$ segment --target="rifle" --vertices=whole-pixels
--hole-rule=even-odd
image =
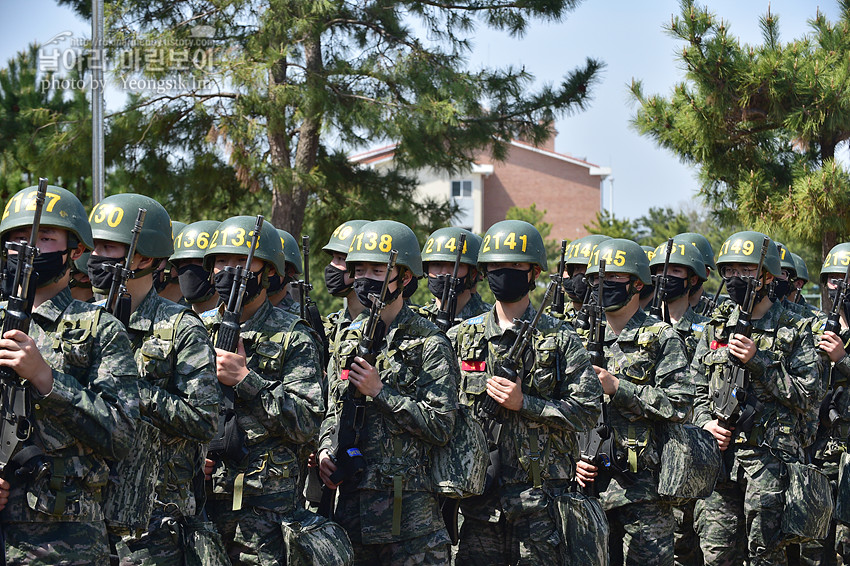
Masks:
[[[133,275],[130,268],[144,222],[147,210],[139,207],[137,218],[131,232],[132,236],[124,263],[109,264],[104,266],[105,270],[113,274],[113,279],[105,305],[107,312],[112,314],[127,328],[131,313],[131,297],[127,291],[126,282]]]
[[[327,338],[325,334],[324,327],[320,313],[316,304],[309,295],[314,286],[310,283],[309,262],[309,236],[305,235],[302,238],[302,246],[304,278],[300,282],[299,288],[300,298],[300,313],[301,317],[312,329],[318,337],[321,343],[323,360],[326,366],[329,356],[329,350]]]
[[[721,282],[717,291],[711,299],[707,299],[701,314],[705,316],[710,316],[712,311],[716,308],[720,295],[725,284],[725,280],[721,278]]]
[[[667,280],[670,258],[672,252],[673,242],[673,238],[669,238],[667,243],[665,260],[661,276],[654,276],[655,292],[650,308],[650,314],[655,317],[663,320],[668,323],[670,322],[669,313],[666,307],[667,291]]]
[[[441,298],[441,305],[436,317],[435,324],[446,333],[453,325],[455,320],[457,307],[457,287],[460,283],[460,279],[458,273],[464,248],[466,244],[466,234],[460,234],[457,252],[452,273],[443,289],[443,294]],[[447,277],[444,274],[439,277]]]
[[[843,281],[840,285],[830,313],[824,325],[824,331],[830,331],[840,336],[840,315],[850,287],[850,264],[849,262]],[[839,387],[833,391],[832,388],[833,384],[832,373],[835,369],[830,366],[830,389],[823,401],[821,407],[822,420],[825,420],[830,427],[840,418],[840,408],[838,402],[843,396],[845,391],[844,387]]]
[[[215,347],[231,352],[236,352],[241,331],[241,318],[243,310],[243,302],[251,272],[250,268],[257,248],[264,217],[258,214],[245,266],[225,267],[225,271],[233,274],[233,284],[217,332]],[[237,465],[243,462],[248,455],[247,439],[245,431],[239,426],[235,409],[235,396],[233,387],[220,384],[224,400],[224,406],[219,416],[219,424],[216,437],[209,443],[209,457],[213,460],[225,459]]]
[[[557,287],[552,302],[552,312],[560,315],[564,315],[565,305],[565,292],[563,286],[564,279],[563,277],[563,273],[565,269],[565,264],[567,244],[567,240],[561,240],[561,249],[557,275],[551,278],[557,282]]]
[[[329,479],[333,483],[349,482],[353,485],[358,484],[366,468],[366,462],[359,449],[361,439],[360,433],[365,421],[365,396],[350,382],[343,397],[342,407],[338,423],[331,437],[336,469]],[[380,351],[386,327],[380,317],[386,305],[386,301],[391,274],[396,263],[398,251],[393,249],[390,253],[386,268],[385,276],[380,295],[370,294],[372,302],[362,335],[355,352],[346,359],[341,377],[346,380],[355,357],[361,357],[373,366]],[[330,517],[333,499],[331,490],[324,488],[320,513]]]
[[[733,447],[737,436],[740,432],[749,432],[753,427],[756,416],[764,407],[756,397],[749,395],[749,373],[741,361],[729,354],[729,358],[724,368],[721,387],[712,393],[712,413],[721,425],[728,430],[733,430],[729,447],[723,455],[726,478],[731,471]],[[747,287],[743,304],[739,309],[739,316],[733,333],[742,335],[749,338],[753,329],[751,321],[757,290],[757,286],[769,245],[769,238],[764,237],[757,270],[755,275],[747,278]]]
[[[36,445],[30,445],[15,453],[18,447],[29,439],[32,431],[30,418],[31,402],[28,382],[21,380],[14,370],[7,367],[0,367],[0,476],[10,482],[24,471],[34,474],[37,461],[43,453]],[[11,330],[19,330],[28,334],[32,315],[34,289],[31,284],[34,267],[34,258],[40,253],[36,245],[47,189],[47,179],[40,177],[35,199],[35,210],[29,242],[5,242],[6,250],[15,250],[18,256],[14,284],[10,291],[0,336]],[[0,563],[5,564],[5,536],[0,528]],[[38,471],[39,475],[46,474],[50,467],[42,461]]]
[[[514,324],[519,324],[519,329],[515,339],[504,358],[495,369],[494,375],[513,381],[517,380],[522,364],[523,357],[546,306],[554,293],[557,282],[552,280],[548,285],[540,306],[531,322],[515,319]],[[495,400],[485,393],[479,408],[479,416],[482,420],[488,438],[490,463],[488,467],[484,494],[488,492],[497,485],[500,474],[500,441],[502,421],[501,408]]]

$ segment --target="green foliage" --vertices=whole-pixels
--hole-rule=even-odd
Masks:
[[[591,234],[600,234],[607,235],[613,238],[622,238],[637,241],[639,237],[637,223],[629,219],[618,219],[611,211],[605,210],[596,213],[596,218],[592,223],[583,227]]]
[[[589,225],[585,225],[585,229],[592,234],[603,234],[615,238],[622,238],[634,241],[641,245],[657,246],[670,237],[684,232],[695,231],[690,228],[695,219],[690,217],[681,211],[676,211],[670,207],[651,207],[647,214],[634,220],[623,218],[618,218],[609,211],[597,212],[595,221]]]

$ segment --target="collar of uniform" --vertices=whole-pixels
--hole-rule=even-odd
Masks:
[[[752,320],[752,324],[753,328],[758,328],[759,330],[770,331],[774,330],[777,326],[778,320],[783,308],[778,302],[774,302],[762,318],[756,320]],[[725,324],[729,328],[729,332],[732,332],[738,321],[740,314],[740,308],[736,305]]]
[[[457,318],[464,320],[475,316],[490,309],[489,306],[483,300],[478,293],[473,293],[464,308],[457,314]]]
[[[690,305],[688,307],[683,315],[672,327],[678,331],[690,332],[693,324],[698,321],[696,313]]]
[[[152,287],[139,305],[131,314],[128,325],[128,330],[133,330],[141,332],[147,332],[152,328],[155,315],[158,307],[159,297],[154,287]]]
[[[264,322],[274,307],[268,299],[266,298],[263,303],[253,315],[241,325],[241,332],[245,333],[248,332],[262,331]]]
[[[66,309],[71,303],[73,299],[70,293],[70,289],[66,286],[58,293],[43,303],[33,310],[33,315],[40,317],[54,323],[60,318]]]
[[[504,330],[501,327],[497,319],[496,309],[494,306],[487,314],[485,318],[485,337],[489,339],[495,337],[500,336],[509,332],[515,335],[518,329],[518,325],[516,324],[509,328]],[[537,312],[533,305],[530,302],[527,308],[519,318],[522,320],[530,321],[533,319]]]
[[[414,317],[414,314],[410,307],[403,305],[401,309],[389,326],[386,333],[386,341],[388,344],[392,342],[395,334],[398,330]],[[368,311],[364,311],[367,315],[368,315]]]
[[[617,341],[633,341],[649,315],[643,310],[639,308],[634,315],[629,320],[618,336],[614,334],[610,327],[610,325],[606,324],[605,335],[605,343]]]

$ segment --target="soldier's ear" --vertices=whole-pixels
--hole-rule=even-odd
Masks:
[[[636,278],[633,284],[634,288],[638,293],[643,289],[645,285],[641,280],[637,279]]]
[[[80,242],[75,249],[70,250],[70,260],[74,261],[80,258],[86,250],[84,244]]]

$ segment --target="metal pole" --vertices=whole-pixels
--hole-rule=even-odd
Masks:
[[[92,104],[92,194],[93,206],[98,204],[105,196],[104,189],[105,180],[104,163],[104,94],[103,90],[104,64],[104,4],[103,0],[92,0],[92,62],[92,86],[91,90]]]

